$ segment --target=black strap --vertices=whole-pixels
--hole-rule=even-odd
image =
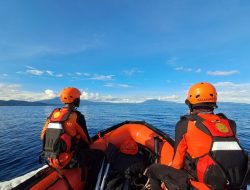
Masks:
[[[190,155],[186,154],[185,157],[185,161],[184,168],[187,172],[188,176],[188,178],[194,180],[198,180],[196,172],[196,163],[198,159],[193,159]]]
[[[248,184],[250,184],[250,157],[248,157],[248,161],[247,170],[244,178],[242,183],[241,188],[243,188]]]
[[[222,113],[220,113],[216,114],[216,115],[223,119],[229,119],[226,117],[227,116]]]
[[[208,135],[212,137],[213,137],[211,133],[207,127],[203,124],[203,121],[205,121],[204,119],[200,117],[196,114],[192,114],[190,115],[184,115],[183,117],[188,119],[190,121],[196,121],[195,126],[202,131]]]

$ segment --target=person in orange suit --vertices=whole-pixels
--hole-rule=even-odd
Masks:
[[[80,113],[77,109],[80,105],[80,98],[81,92],[77,88],[71,87],[67,87],[62,90],[60,94],[60,100],[65,106],[62,108],[57,108],[53,110],[53,111],[47,119],[41,133],[41,138],[43,141],[43,151],[44,157],[48,158],[49,163],[51,167],[59,169],[76,167],[80,167],[82,170],[82,174],[81,178],[84,178],[86,182],[84,189],[87,190],[94,190],[97,178],[97,177],[104,155],[102,151],[95,149],[90,149],[91,139],[88,132],[84,115]]]
[[[180,121],[176,124],[175,133],[175,138],[174,157],[172,162],[169,166],[157,164],[155,164],[149,167],[146,173],[151,183],[151,189],[156,190],[161,189],[161,182],[164,182],[168,189],[187,189],[191,188],[201,190],[206,190],[211,189],[215,190],[232,189],[246,189],[246,184],[245,177],[247,172],[248,158],[246,152],[242,149],[236,136],[236,124],[233,120],[228,119],[223,113],[215,114],[213,109],[217,108],[217,93],[215,88],[212,84],[205,82],[201,82],[196,84],[195,84],[189,89],[187,98],[185,102],[189,107],[190,114],[181,117]]]
[[[53,111],[47,119],[41,133],[41,138],[43,141],[43,147],[45,156],[48,157],[50,163],[52,167],[63,168],[71,162],[75,152],[79,146],[83,147],[88,148],[91,141],[88,132],[84,115],[80,113],[77,109],[80,104],[80,98],[81,92],[76,88],[72,87],[68,87],[63,89],[60,94],[60,101],[66,105],[62,108],[57,108],[53,110]]]

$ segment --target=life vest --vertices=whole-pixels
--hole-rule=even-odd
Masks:
[[[57,159],[60,153],[64,152],[69,153],[72,148],[71,146],[72,142],[72,137],[66,133],[64,131],[63,123],[68,119],[71,113],[71,109],[60,109],[56,108],[51,114],[49,118],[50,122],[49,123],[45,133],[45,137],[43,141],[43,153],[45,157],[52,159]]]
[[[203,155],[195,158],[191,158],[191,156],[187,155],[185,163],[185,168],[192,177],[194,179],[197,181],[205,184],[212,189],[218,190],[229,189],[240,189],[244,180],[246,174],[248,159],[248,157],[246,153],[240,145],[238,139],[237,139],[228,119],[224,115],[220,114],[216,115],[210,114],[200,114],[196,115],[191,115],[183,116],[189,120],[189,125],[193,125],[203,132],[210,136],[212,140],[211,146],[209,151]]]

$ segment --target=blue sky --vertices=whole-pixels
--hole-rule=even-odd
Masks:
[[[218,1],[182,0],[178,1],[162,0],[157,1],[149,0],[68,0],[56,1],[46,0],[40,1],[26,0],[0,1],[0,84],[1,90],[0,99],[38,100],[56,97],[62,88],[69,86],[75,86],[82,90],[82,99],[122,102],[133,102],[153,98],[180,102],[184,102],[187,90],[191,84],[201,81],[212,82],[217,88],[220,101],[243,102],[250,103],[250,2],[246,1],[230,0]]]

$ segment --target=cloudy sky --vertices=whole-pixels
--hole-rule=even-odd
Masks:
[[[61,0],[37,0],[0,1],[0,99],[5,100],[13,99],[24,100],[38,100],[56,97],[62,88],[69,86],[74,86],[82,90],[82,99],[114,101],[140,101],[151,98],[181,102],[184,102],[187,90],[191,84],[201,81],[212,82],[217,88],[220,101],[243,102],[250,103],[250,1],[226,0],[218,1],[182,0],[178,1],[166,0]]]

